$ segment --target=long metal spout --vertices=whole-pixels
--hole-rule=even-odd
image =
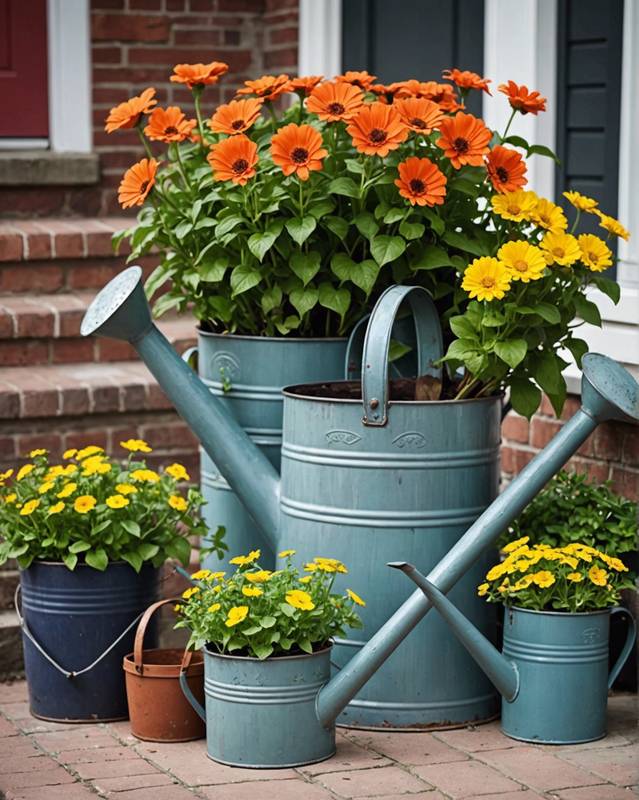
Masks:
[[[492,544],[553,476],[576,451],[601,422],[617,418],[635,424],[639,422],[639,385],[623,367],[603,355],[589,354],[583,358],[582,407],[563,427],[555,437],[521,472],[475,522],[428,576],[428,581],[445,593],[464,575],[485,548]],[[346,705],[432,607],[431,601],[418,588],[367,643],[320,692],[317,703],[318,718],[325,727],[330,727]]]
[[[133,345],[180,415],[199,438],[202,444],[230,485],[247,508],[273,548],[277,550],[279,527],[279,477],[273,466],[219,401],[175,352],[167,340],[152,322],[149,308],[142,285],[142,270],[138,267],[131,267],[118,275],[96,296],[86,313],[81,326],[81,333],[85,336],[94,334],[127,340]]]
[[[401,570],[418,586],[449,625],[456,636],[506,700],[511,703],[517,696],[519,689],[519,676],[516,666],[501,654],[487,638],[469,622],[450,600],[431,583],[426,578],[414,565],[403,562],[392,562],[387,565]]]

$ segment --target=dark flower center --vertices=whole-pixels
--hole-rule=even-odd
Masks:
[[[453,142],[453,148],[457,153],[464,154],[468,152],[469,148],[469,144],[467,140],[461,137],[457,137]]]
[[[385,142],[387,138],[387,134],[384,130],[377,128],[370,130],[369,136],[369,140],[375,144],[379,144]]]
[[[303,164],[308,160],[309,156],[308,150],[302,147],[296,147],[291,154],[291,159],[294,163],[299,164]]]
[[[411,119],[409,124],[414,128],[423,129],[427,127],[425,121],[420,118],[415,118]]]
[[[246,122],[242,119],[237,119],[232,122],[231,127],[234,130],[239,130],[244,127],[245,123]]]
[[[422,194],[425,190],[425,185],[423,181],[415,178],[410,181],[409,185],[411,190],[415,194]]]
[[[235,161],[232,166],[232,170],[237,174],[243,173],[249,167],[247,159],[240,158]]]
[[[496,171],[496,175],[500,182],[505,183],[508,181],[509,175],[507,170],[503,166],[499,166]]]
[[[336,102],[332,102],[334,103],[329,104],[327,109],[330,114],[335,115],[340,115],[344,113],[345,109],[342,103]]]
[[[177,128],[173,126],[169,126],[164,131],[165,135],[170,135],[177,134],[178,132]]]
[[[149,182],[150,181],[146,180],[142,182],[140,186],[139,193],[142,194],[145,192],[149,185]]]

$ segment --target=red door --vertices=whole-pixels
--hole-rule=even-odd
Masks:
[[[46,138],[48,134],[47,42],[46,25],[46,0],[0,0],[0,109],[0,137],[29,137]]]

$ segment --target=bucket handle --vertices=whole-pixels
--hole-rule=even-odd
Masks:
[[[156,602],[149,606],[144,612],[138,626],[135,637],[134,644],[134,665],[136,672],[140,675],[144,675],[143,648],[144,639],[148,624],[153,614],[162,606],[170,603],[174,604],[180,601],[178,598],[168,598]],[[191,660],[192,654],[191,650],[185,650],[185,654],[186,663],[183,662],[183,668],[187,670]],[[186,657],[188,652],[188,659]]]
[[[416,286],[391,286],[380,296],[370,316],[364,340],[362,368],[363,425],[382,427],[388,422],[389,383],[388,378],[388,360],[392,327],[402,302],[408,298],[414,319],[418,362],[418,376],[425,375],[441,378],[442,369],[432,364],[443,356],[442,334],[437,312],[431,297],[424,288]]]
[[[119,636],[90,664],[86,667],[80,670],[69,671],[65,669],[52,658],[37,641],[29,629],[21,613],[18,598],[21,591],[21,587],[19,583],[14,594],[14,604],[20,628],[25,636],[51,665],[68,679],[72,679],[88,672],[92,669],[113,650],[116,646],[140,620],[144,612],[139,613]]]
[[[195,697],[187,681],[187,669],[193,652],[187,648],[184,653],[179,676],[179,680],[180,686],[184,695],[192,707],[201,719],[206,723],[206,712],[204,708]]]
[[[608,678],[608,689],[611,688],[618,675],[632,651],[636,637],[637,632],[635,619],[628,609],[621,607],[615,607],[611,609],[611,615],[620,614],[627,617],[628,625],[628,629],[625,643],[617,660],[610,671]]]
[[[193,370],[197,372],[198,366],[198,362],[199,350],[198,346],[193,346],[188,348],[183,352],[181,357]]]

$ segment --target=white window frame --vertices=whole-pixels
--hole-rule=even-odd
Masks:
[[[323,75],[329,79],[342,71],[342,0],[300,0],[299,12],[298,75]]]
[[[89,153],[92,148],[90,29],[90,15],[89,0],[47,0],[48,88],[49,138],[0,138],[0,150],[49,149],[54,152]]]

